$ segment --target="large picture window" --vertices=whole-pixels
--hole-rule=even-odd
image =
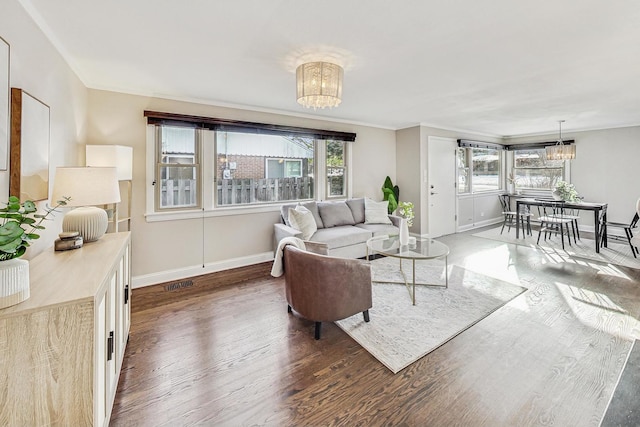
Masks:
[[[149,126],[147,163],[154,174],[148,176],[149,188],[154,188],[153,195],[148,191],[147,212],[174,211],[166,218],[175,218],[181,212],[233,207],[250,207],[294,201],[348,197],[349,143],[355,140],[356,135],[352,133],[294,127],[145,111]]]
[[[545,148],[537,149],[514,150],[514,172],[516,189],[525,190],[549,190],[553,189],[558,181],[563,179],[565,172],[565,162],[562,160],[546,160]]]

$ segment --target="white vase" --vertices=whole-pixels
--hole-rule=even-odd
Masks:
[[[553,190],[552,192],[552,196],[554,200],[561,201],[563,200],[563,198],[560,194],[558,190]]]
[[[399,234],[399,240],[401,245],[407,245],[408,243],[409,237],[409,233],[407,219],[403,218],[401,220]]]
[[[5,261],[0,261],[0,309],[17,304],[29,298],[30,294],[29,279],[29,261],[22,259],[16,258]]]

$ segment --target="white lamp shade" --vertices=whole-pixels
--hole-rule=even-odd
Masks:
[[[120,202],[120,196],[116,167],[57,167],[56,172],[51,201],[52,205],[66,197],[70,198],[66,206],[73,207],[100,205]]]
[[[132,180],[132,175],[133,151],[132,147],[116,145],[86,145],[86,165],[90,167],[116,167],[118,176],[118,180]]]

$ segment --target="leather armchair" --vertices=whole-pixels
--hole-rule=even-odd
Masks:
[[[284,269],[286,296],[289,312],[294,310],[303,317],[315,322],[315,340],[320,338],[322,322],[331,322],[349,317],[362,311],[365,321],[369,322],[369,315],[368,311],[372,306],[371,272],[369,263],[363,260],[332,257],[302,250],[288,244],[284,249]]]

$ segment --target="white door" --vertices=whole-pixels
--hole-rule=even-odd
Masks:
[[[433,137],[428,137],[428,179],[427,186],[428,214],[429,237],[435,238],[444,235],[456,233],[456,159],[457,141],[451,138]]]

